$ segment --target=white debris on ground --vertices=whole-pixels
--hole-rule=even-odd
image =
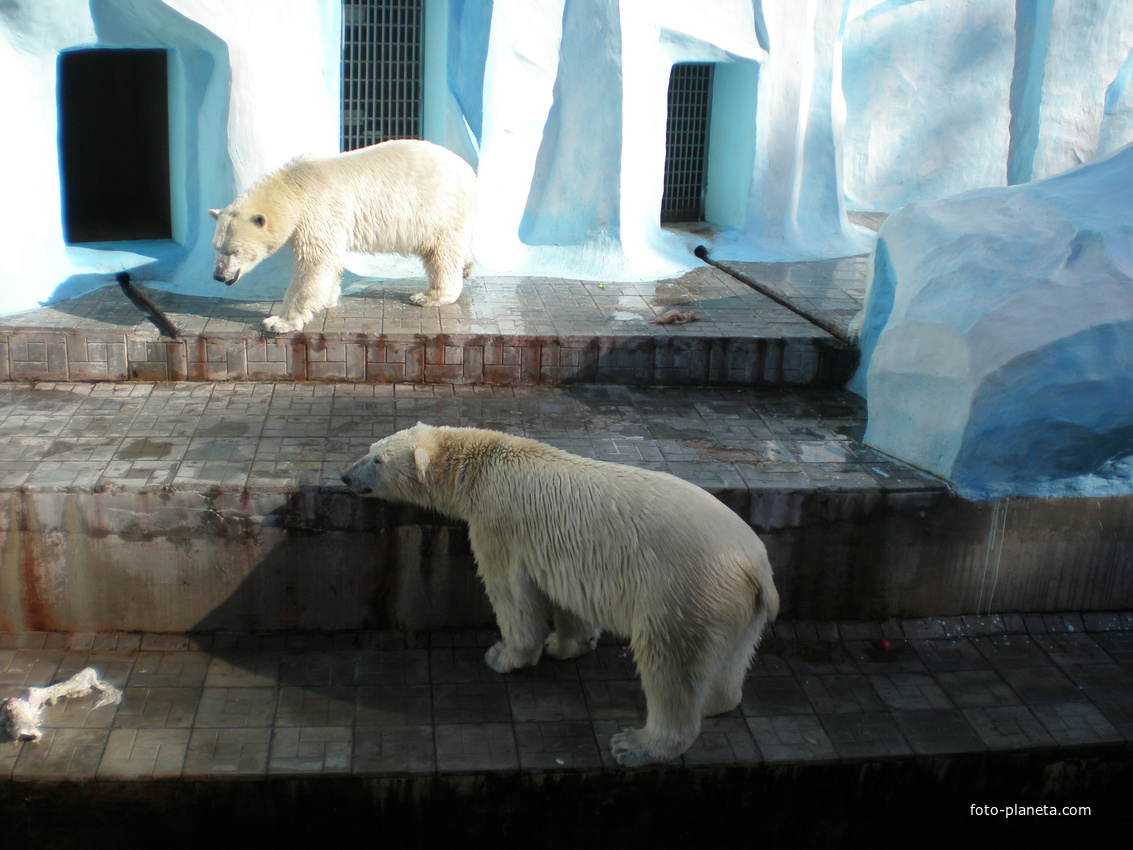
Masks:
[[[41,737],[42,707],[53,705],[60,699],[83,697],[97,691],[100,696],[94,708],[120,703],[123,691],[102,680],[94,668],[88,667],[68,679],[47,687],[30,687],[25,697],[16,697],[0,700],[0,726],[13,741],[38,741]]]
[[[683,312],[675,309],[671,309],[659,317],[650,321],[654,324],[681,324],[698,320],[697,314],[693,311]]]

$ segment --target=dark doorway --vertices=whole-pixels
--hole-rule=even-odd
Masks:
[[[171,238],[167,53],[159,49],[88,49],[61,53],[58,65],[58,97],[64,228],[67,243],[77,243]]]
[[[705,216],[705,183],[713,74],[713,63],[688,63],[673,65],[668,90],[668,112],[666,130],[666,154],[661,219],[662,223],[703,221]]]

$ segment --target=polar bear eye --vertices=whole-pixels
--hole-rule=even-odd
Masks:
[[[379,465],[383,463],[382,459],[378,457],[374,457],[372,462],[376,465]]]

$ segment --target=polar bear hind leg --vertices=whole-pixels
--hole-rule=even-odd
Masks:
[[[554,612],[554,629],[547,637],[544,646],[544,653],[552,658],[563,660],[578,657],[595,649],[601,632],[600,628],[587,622],[568,611],[555,607]]]
[[[709,717],[729,712],[736,708],[741,702],[743,685],[747,671],[754,656],[766,621],[761,619],[753,623],[738,636],[732,646],[724,653],[711,683],[703,710],[703,717]]]
[[[646,696],[647,714],[645,727],[638,729],[627,729],[612,736],[610,743],[612,753],[621,766],[636,767],[652,763],[671,761],[687,750],[699,736],[702,712],[707,687],[705,682],[688,676],[674,677],[661,677],[649,674],[639,665],[643,690]]]
[[[439,306],[454,303],[459,297],[463,288],[463,283],[468,262],[461,248],[449,245],[442,245],[425,250],[420,255],[425,267],[428,286],[426,291],[416,293],[410,296],[410,300],[419,306]]]
[[[691,746],[698,736],[710,684],[709,672],[713,672],[712,658],[719,658],[720,648],[704,644],[697,647],[689,646],[682,652],[673,644],[651,646],[635,637],[631,642],[646,701],[647,714],[645,727],[638,729],[627,729],[611,737],[611,750],[616,760],[624,766],[635,767],[656,762],[666,762],[675,759]]]

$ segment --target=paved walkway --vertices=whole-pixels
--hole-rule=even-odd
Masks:
[[[606,282],[548,278],[472,276],[456,304],[425,308],[410,303],[409,296],[422,288],[421,278],[380,280],[351,278],[338,305],[314,317],[304,328],[306,335],[343,333],[547,336],[614,335],[698,336],[772,338],[797,335],[821,337],[823,332],[722,269],[702,265],[672,279],[635,282]],[[867,257],[855,257],[791,264],[744,263],[735,265],[786,297],[806,297],[806,305],[821,308],[860,306],[865,296]],[[117,328],[138,333],[157,330],[109,278],[109,285],[73,298],[0,318],[0,329],[55,331],[65,329],[87,334]],[[281,306],[281,301],[236,301],[242,291],[217,285],[217,297],[185,296],[150,287],[146,289],[156,306],[169,316],[182,335],[260,332],[260,321]],[[692,324],[658,324],[654,321],[671,309],[694,310],[699,318]]]
[[[476,425],[540,439],[577,454],[668,471],[711,490],[778,491],[819,487],[834,491],[943,490],[943,483],[867,448],[857,440],[864,428],[864,404],[851,393],[836,389],[781,388],[527,387],[271,383],[126,383],[0,382],[0,491],[19,487],[33,490],[180,487],[291,488],[309,486],[340,487],[339,474],[377,439],[421,421],[436,425]]]
[[[0,696],[19,696],[27,686],[51,684],[91,665],[125,691],[122,704],[93,709],[94,697],[67,700],[45,710],[43,741],[0,744],[0,776],[16,781],[181,777],[370,776],[621,771],[608,754],[608,739],[618,728],[643,722],[644,702],[627,647],[612,642],[575,661],[550,661],[504,676],[492,672],[481,660],[492,632],[430,633],[422,645],[406,647],[401,633],[249,636],[182,636],[103,634],[3,636],[0,641]],[[1064,750],[1133,741],[1133,614],[1069,614],[946,619],[880,623],[780,622],[768,637],[748,680],[740,710],[706,721],[701,737],[679,762],[690,767],[796,764],[1039,750]],[[876,648],[884,635],[891,648]]]
[[[0,380],[174,380],[335,381],[510,385],[552,385],[571,382],[647,385],[841,384],[853,369],[853,351],[804,318],[718,268],[701,267],[672,280],[632,283],[607,283],[519,278],[472,278],[457,304],[422,309],[408,302],[421,280],[366,281],[349,286],[339,305],[311,319],[302,333],[263,337],[260,321],[280,305],[269,302],[240,302],[151,291],[152,298],[180,333],[176,341],[162,335],[115,285],[0,320]],[[864,290],[864,257],[811,264],[792,272],[792,281],[806,280],[832,303],[857,303],[842,289]],[[696,321],[680,324],[656,323],[671,310],[696,313]]]
[[[40,743],[0,742],[0,797],[16,809],[45,788],[77,789],[74,799],[92,801],[109,785],[185,789],[237,780],[317,780],[330,796],[368,781],[483,779],[535,777],[608,780],[596,794],[643,788],[642,812],[665,783],[674,809],[690,787],[705,800],[738,776],[765,776],[764,816],[787,799],[796,817],[810,818],[808,769],[847,768],[832,796],[863,794],[869,769],[894,777],[902,764],[938,778],[952,762],[977,766],[966,774],[996,788],[981,765],[1034,756],[1058,776],[1029,762],[1017,798],[986,800],[965,786],[959,795],[973,803],[1035,803],[1073,766],[1127,760],[1133,735],[1133,613],[1098,613],[878,622],[779,621],[765,640],[737,711],[705,722],[702,735],[676,766],[636,772],[655,783],[625,783],[607,748],[611,733],[644,720],[644,702],[629,650],[612,638],[586,657],[499,676],[482,662],[491,631],[429,632],[415,639],[393,632],[248,635],[79,634],[31,633],[0,635],[0,697],[17,696],[92,666],[125,692],[122,704],[94,709],[94,698],[68,700],[46,709]],[[8,497],[29,489],[74,491],[326,487],[372,440],[418,421],[473,423],[537,437],[582,454],[665,469],[718,492],[797,489],[818,492],[940,491],[940,482],[870,451],[857,442],[865,417],[859,400],[836,389],[724,389],[269,383],[84,383],[41,380],[61,373],[96,380],[153,360],[167,345],[115,288],[4,321],[1,376],[28,380],[0,383],[0,490]],[[824,332],[718,270],[700,270],[680,280],[634,286],[474,279],[462,304],[425,312],[407,303],[419,280],[358,289],[308,333],[561,335],[680,338],[693,328],[698,336],[823,339]],[[205,340],[179,354],[160,353],[169,375],[244,376],[259,349],[283,377],[299,374],[290,342],[259,340],[256,328],[270,306],[162,296],[183,332]],[[864,264],[860,257],[845,264],[736,267],[781,297],[846,326],[861,300]],[[694,325],[651,325],[665,310],[692,307],[701,315]],[[332,349],[308,340],[303,375],[330,361]],[[375,368],[363,349],[361,366],[345,354],[341,374]],[[56,798],[44,797],[37,823],[53,822]],[[738,831],[755,840],[765,828],[741,822]],[[724,777],[708,790],[697,784],[706,775]],[[650,374],[669,356],[658,346]],[[310,838],[325,837],[314,815]],[[645,821],[626,820],[627,838]],[[238,818],[248,797],[233,797]]]

